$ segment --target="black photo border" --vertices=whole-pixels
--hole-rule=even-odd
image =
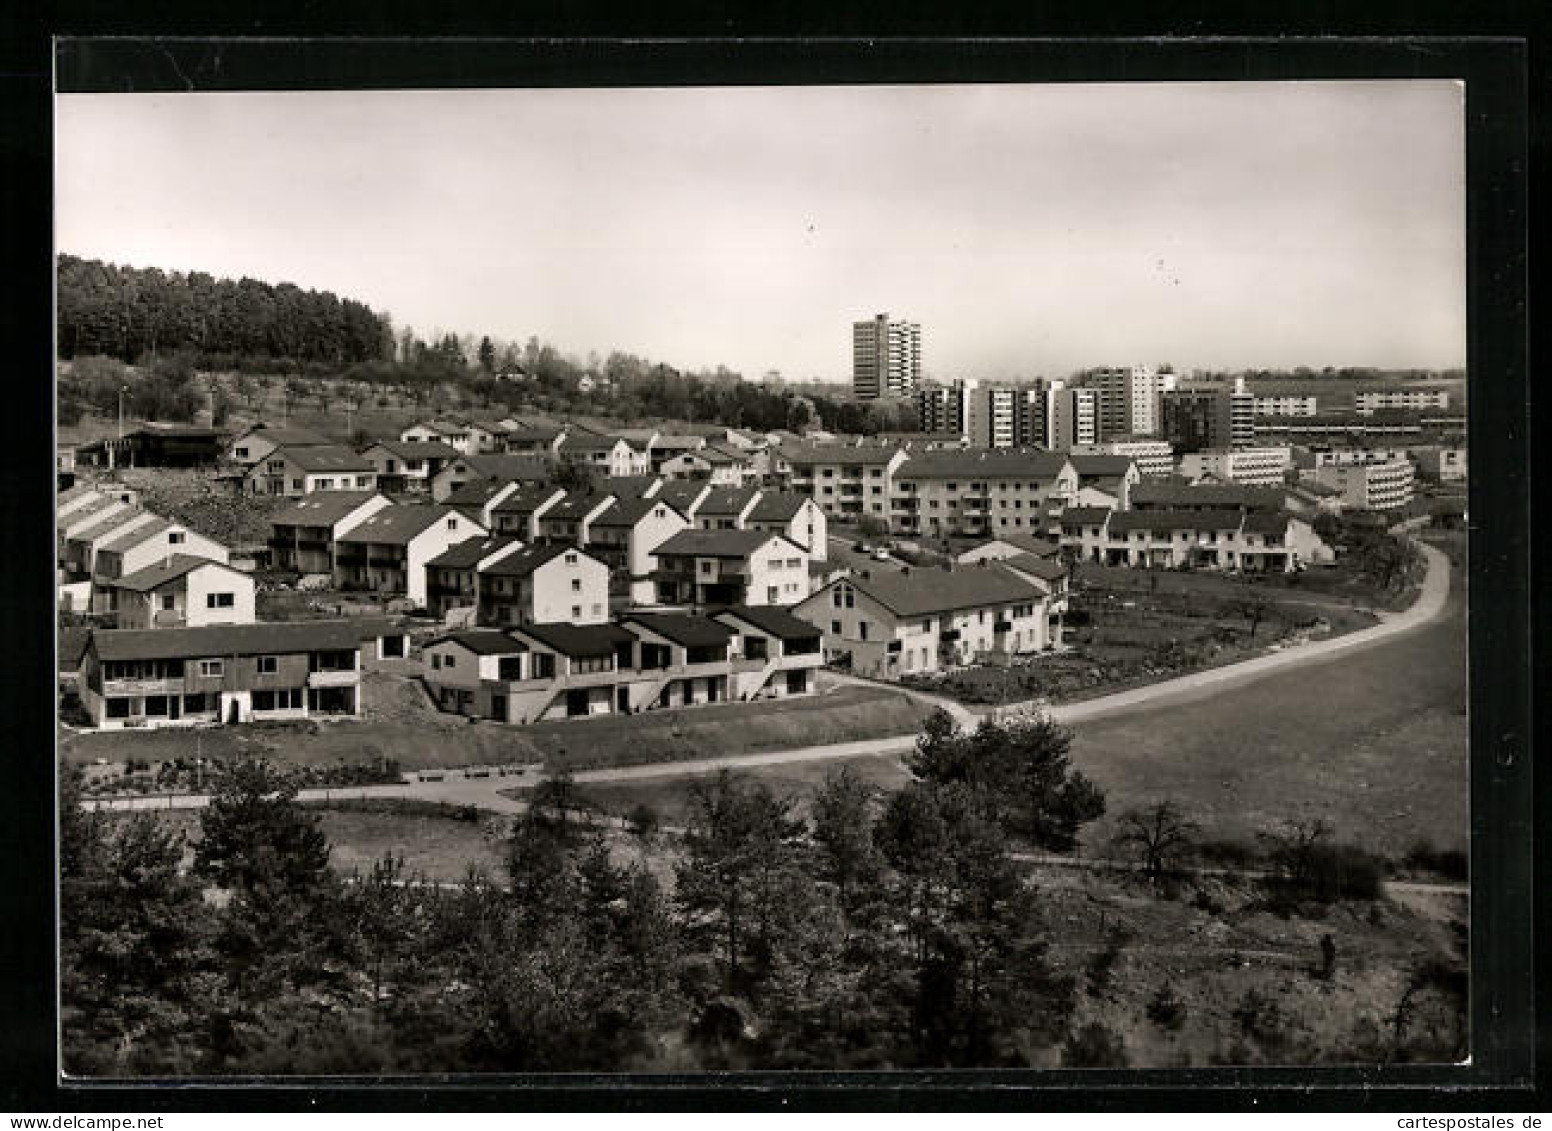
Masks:
[[[1529,46],[1517,38],[1262,38],[1042,39],[753,38],[741,39],[340,39],[64,38],[40,61],[32,39],[8,47],[22,62],[0,78],[7,109],[0,137],[11,175],[5,186],[13,285],[5,311],[17,349],[11,378],[13,442],[0,447],[0,509],[23,546],[49,535],[53,372],[50,67],[61,91],[384,89],[523,86],[688,86],[839,83],[1049,82],[1456,78],[1466,83],[1468,308],[1471,476],[1472,1061],[1469,1065],[1025,1072],[767,1073],[681,1077],[553,1076],[183,1082],[59,1086],[55,1074],[53,835],[53,579],[25,554],[0,555],[0,624],[8,628],[13,662],[0,724],[2,886],[11,909],[0,950],[0,1108],[61,1110],[398,1109],[486,1110],[515,1107],[668,1108],[901,1108],[997,1107],[1403,1109],[1425,1095],[1431,1107],[1524,1107],[1536,1084],[1538,1004],[1547,1001],[1532,941],[1532,717],[1531,462],[1528,367]],[[259,19],[228,32],[268,33]]]

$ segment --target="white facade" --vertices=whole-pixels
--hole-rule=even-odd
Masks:
[[[1072,455],[1117,455],[1132,459],[1141,477],[1168,477],[1175,472],[1175,459],[1172,446],[1168,441],[1160,439],[1113,439],[1097,443],[1074,445],[1071,450]]]
[[[1210,449],[1182,455],[1179,468],[1181,476],[1194,480],[1210,475],[1225,483],[1237,483],[1252,486],[1277,486],[1283,483],[1287,472],[1293,465],[1293,453],[1290,447],[1267,446],[1229,449]]]
[[[1423,389],[1391,389],[1356,393],[1354,399],[1358,415],[1369,415],[1378,410],[1389,409],[1433,409],[1440,410],[1449,408],[1451,401],[1448,389]]]
[[[1092,388],[1068,387],[1054,382],[1047,394],[1047,434],[1046,447],[1053,451],[1067,451],[1078,445],[1092,445],[1099,440],[1099,393]]]
[[[1405,457],[1386,462],[1351,464],[1335,464],[1317,468],[1309,474],[1318,482],[1342,492],[1345,504],[1350,507],[1380,511],[1404,507],[1413,499],[1415,484],[1415,472],[1411,461]]]
[[[1254,413],[1259,416],[1283,416],[1310,417],[1318,415],[1318,398],[1313,395],[1303,396],[1279,395],[1254,398]]]
[[[121,589],[110,590],[109,611],[116,613],[116,627],[127,629],[199,627],[228,624],[253,624],[256,620],[255,581],[250,575],[211,561],[148,591],[137,592]]]
[[[919,383],[921,370],[921,327],[915,323],[890,320],[887,313],[880,313],[871,320],[853,323],[853,389],[857,399],[877,399],[883,397],[911,397]]]

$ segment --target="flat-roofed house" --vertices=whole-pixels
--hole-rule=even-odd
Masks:
[[[734,687],[736,698],[743,700],[779,698],[817,693],[818,675],[824,663],[823,634],[818,627],[792,614],[788,609],[776,606],[736,606],[711,615],[713,620],[733,630],[729,656],[735,664]],[[758,661],[758,668],[750,668],[749,661]]]
[[[520,723],[630,711],[630,688],[642,680],[631,659],[637,637],[615,624],[575,625],[551,622],[501,630],[487,628],[447,634],[427,644],[423,652],[426,684],[442,709],[499,722]]]
[[[604,562],[575,546],[546,544],[526,546],[500,555],[477,568],[477,623],[486,626],[499,627],[554,622],[597,625],[609,619],[609,568]]]
[[[79,696],[93,726],[104,729],[145,728],[359,715],[361,708],[359,631],[349,620],[334,620],[141,630],[94,630],[83,657]]]
[[[314,575],[333,575],[334,553],[336,539],[360,522],[392,504],[387,497],[374,491],[328,491],[306,496],[272,515],[269,545],[273,565],[276,569]]]
[[[166,629],[233,624],[250,624],[256,622],[255,583],[251,576],[219,561],[178,554],[102,585],[106,605],[99,610],[114,615],[115,627],[123,629]]]
[[[911,568],[887,572],[860,571],[835,580],[794,608],[794,614],[824,630],[826,656],[833,659],[849,656],[853,672],[887,680],[906,674],[929,672],[991,656],[1008,656],[1038,652],[1050,646],[1052,636],[1047,596],[1036,583],[998,562],[938,569]]]
[[[360,454],[375,467],[377,475],[376,485],[380,491],[429,493],[432,480],[441,469],[459,454],[454,448],[440,441],[396,441],[388,440],[373,444]]]
[[[319,491],[342,490],[370,490],[376,486],[376,467],[368,460],[344,446],[311,446],[307,447],[276,449],[249,470],[244,480],[249,494],[274,496],[297,497]]]
[[[669,538],[657,548],[658,568],[656,575],[659,604],[702,607],[741,605],[793,605],[808,593],[808,552],[782,535],[756,530],[685,530]]]
[[[296,426],[258,423],[232,439],[227,449],[228,459],[248,469],[262,462],[278,448],[292,448],[333,446],[332,442],[314,431]]]
[[[427,563],[457,543],[488,533],[465,515],[450,508],[424,504],[397,504],[379,509],[336,537],[334,571],[336,585],[347,590],[365,590],[391,597],[405,597],[414,607],[426,607]]]
[[[667,502],[657,497],[648,496],[622,499],[616,498],[589,522],[587,551],[610,566],[612,591],[626,594],[633,605],[651,604],[655,599],[656,589],[653,575],[657,567],[656,549],[674,535],[690,528],[690,520]]]

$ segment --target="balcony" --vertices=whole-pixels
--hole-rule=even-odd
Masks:
[[[133,696],[182,694],[185,690],[185,681],[183,677],[154,679],[129,679],[103,680],[103,695],[108,696]]]
[[[345,670],[309,671],[307,678],[307,687],[312,688],[347,687],[359,684],[360,672],[354,669]]]

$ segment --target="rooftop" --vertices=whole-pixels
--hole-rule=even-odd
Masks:
[[[261,422],[254,425],[238,437],[238,441],[257,434],[278,447],[330,446],[331,442],[318,433],[302,427],[287,425],[272,425]]]
[[[798,492],[780,492],[767,490],[762,492],[748,518],[752,521],[763,522],[787,522],[797,515],[810,500],[808,496]]]
[[[1112,514],[1108,529],[1111,536],[1137,531],[1160,533],[1182,531],[1227,531],[1240,529],[1245,516],[1243,511],[1237,509],[1197,510],[1178,510],[1162,508],[1148,511],[1117,511]]]
[[[440,441],[420,441],[382,440],[366,448],[367,452],[380,448],[404,460],[442,459],[446,460],[456,458],[459,453],[449,445]]]
[[[327,650],[356,650],[360,642],[358,629],[348,620],[321,620],[169,629],[131,630],[97,630],[92,635],[91,647],[102,660],[163,659],[294,653]]]
[[[733,488],[729,487],[715,487],[709,493],[698,509],[697,516],[712,516],[735,517],[743,513],[744,509],[760,494],[760,489],[756,487]]]
[[[563,622],[517,626],[510,630],[515,639],[526,637],[549,649],[571,658],[593,658],[613,655],[618,645],[634,643],[636,636],[615,624],[587,625],[581,626]]]
[[[380,497],[377,492],[368,490],[354,491],[323,491],[310,494],[274,514],[271,519],[271,526],[330,526],[348,516],[364,504],[375,497]]]
[[[542,566],[566,553],[586,553],[574,546],[563,544],[543,544],[524,547],[480,568],[479,572],[483,576],[521,577],[529,575]]]
[[[653,552],[659,556],[676,555],[743,559],[778,535],[766,531],[727,529],[723,530],[686,530],[675,533]]]
[[[447,569],[473,569],[481,560],[503,549],[522,545],[519,539],[509,536],[477,536],[456,544],[427,562],[428,566]]]
[[[916,616],[979,608],[1014,601],[1037,599],[1043,595],[1032,583],[996,562],[934,569],[913,568],[888,572],[862,571],[830,584],[849,584],[899,616]]]
[[[782,443],[778,449],[777,457],[792,464],[807,465],[885,465],[901,454],[899,448],[879,446],[857,446],[845,444]]]
[[[340,543],[391,545],[406,545],[437,522],[459,513],[448,507],[422,504],[393,504],[377,511],[337,538]]]
[[[1286,490],[1280,488],[1222,484],[1214,485],[1190,485],[1177,482],[1154,480],[1144,480],[1133,487],[1130,494],[1130,503],[1135,509],[1153,506],[1172,507],[1237,507],[1249,509],[1280,509],[1285,503]]]
[[[637,625],[684,647],[714,647],[727,644],[733,633],[727,626],[706,618],[687,614],[667,613],[631,613],[621,618],[622,625]]]
[[[914,456],[896,474],[897,479],[906,480],[961,478],[973,480],[982,479],[1022,478],[1037,480],[1055,479],[1069,463],[1069,456],[1035,449],[944,449],[925,452]]]
[[[778,606],[753,606],[742,605],[731,607],[714,614],[714,619],[724,622],[729,619],[750,625],[767,634],[782,640],[802,640],[811,639],[822,634],[818,627],[795,616],[785,608]]]
[[[371,472],[375,470],[371,462],[347,447],[332,445],[309,445],[309,446],[277,448],[267,459],[283,458],[293,463],[305,472],[314,473],[341,472]]]
[[[143,524],[113,539],[99,547],[99,551],[105,551],[111,553],[122,553],[160,535],[173,528],[174,524],[168,520],[159,516],[149,523]]]
[[[109,583],[114,587],[139,592],[149,592],[171,581],[178,579],[199,568],[212,567],[245,576],[230,566],[205,558],[189,555],[177,554],[163,561],[134,572]]]
[[[446,633],[428,641],[427,646],[450,642],[457,644],[477,655],[511,655],[526,651],[526,646],[518,642],[506,633],[495,629],[470,629]]]

